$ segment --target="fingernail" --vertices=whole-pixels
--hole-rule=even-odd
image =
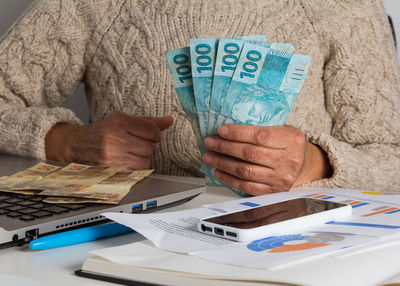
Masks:
[[[229,133],[229,128],[226,126],[221,126],[218,131],[218,133],[222,136],[227,136]]]
[[[211,148],[213,148],[216,142],[216,140],[215,139],[211,137],[207,137],[205,141],[205,143],[206,147]]]
[[[209,163],[213,162],[212,161],[212,159],[211,155],[210,155],[207,153],[205,153],[203,157],[204,162]]]

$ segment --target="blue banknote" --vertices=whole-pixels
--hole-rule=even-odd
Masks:
[[[291,59],[286,73],[284,77],[280,86],[279,91],[280,92],[284,93],[285,96],[290,105],[290,109],[292,108],[295,101],[302,87],[307,75],[308,69],[311,63],[311,56],[298,54],[294,54]]]
[[[291,90],[301,88],[302,80],[292,79],[288,76],[294,73],[288,68],[294,69],[300,62],[307,65],[303,67],[304,72],[299,74],[305,78],[310,59],[308,56],[298,55],[292,59],[292,53],[284,51],[252,44],[245,44],[237,68],[235,72],[218,119],[219,124],[235,123],[239,124],[268,126],[277,125],[282,125],[285,121],[293,105],[296,98]],[[283,86],[284,78],[286,82]]]
[[[208,124],[208,135],[217,135],[218,127],[216,123],[218,115],[220,111],[223,100],[227,92],[232,79],[233,73],[236,68],[243,44],[247,41],[266,42],[266,35],[255,35],[253,36],[245,36],[233,38],[223,38],[219,40],[214,71],[210,104]]]
[[[195,101],[192,77],[190,54],[190,50],[188,46],[187,48],[180,49],[170,50],[165,53],[166,58],[172,78],[176,93],[177,93],[178,99],[185,113],[189,116],[190,120],[196,139],[198,145],[201,153],[203,154],[205,150],[201,135],[198,115],[196,106]]]
[[[224,124],[231,123],[262,126],[283,125],[298,95],[306,76],[311,57],[303,55],[293,54],[293,45],[281,43],[261,43],[239,38],[207,39],[190,39],[190,48],[179,49],[166,52],[167,60],[177,94],[183,109],[191,118],[191,123],[202,155],[206,150],[204,143],[206,136],[216,134],[219,127]],[[201,169],[206,176],[207,185],[223,186],[228,188],[240,195],[247,196],[247,194],[224,184],[215,177],[213,167],[203,164]],[[238,51],[236,46],[232,46],[240,42]],[[230,56],[234,54],[237,58]]]
[[[248,36],[224,38],[219,39],[218,44],[218,48],[216,54],[215,64],[212,82],[212,87],[209,104],[209,109],[207,135],[212,135],[218,132],[214,130],[220,107],[220,103],[221,93],[225,94],[227,90],[239,57],[244,41],[266,41],[266,35],[251,35],[253,36]],[[213,173],[215,168],[203,163],[200,169],[206,176],[207,185],[228,187],[215,177]]]
[[[227,71],[223,71],[218,67],[222,66],[219,54],[217,54],[217,58],[215,66],[215,72],[213,84],[213,91],[211,99],[210,109],[209,124],[209,128],[210,134],[215,135],[218,133],[218,129],[224,121],[223,117],[221,117],[218,123],[218,118],[225,98],[229,88],[234,72],[234,70]],[[253,41],[250,41],[250,43],[264,47],[278,50],[289,53],[293,53],[294,45],[287,43],[278,43],[264,42],[257,40]],[[221,43],[217,51],[219,51],[222,44]],[[235,65],[235,70],[237,65],[238,60]],[[246,42],[242,42],[242,45]]]
[[[208,117],[212,84],[215,62],[215,58],[218,42],[218,38],[207,38],[203,39],[190,39],[190,54],[192,66],[192,70],[194,94],[199,118],[200,128],[203,140],[208,134]]]

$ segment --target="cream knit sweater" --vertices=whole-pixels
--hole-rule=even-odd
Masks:
[[[165,132],[153,158],[153,165],[159,173],[179,175],[200,175],[199,168],[201,160],[189,122],[178,102],[164,56],[166,50],[188,46],[190,38],[235,36],[257,34],[266,34],[269,41],[293,43],[297,53],[312,55],[312,62],[304,86],[286,123],[303,131],[310,142],[318,145],[325,150],[334,169],[334,177],[309,183],[315,187],[341,187],[400,192],[400,89],[399,72],[393,43],[386,16],[379,0],[348,1],[340,0],[80,0],[40,0],[35,2],[0,42],[0,151],[45,159],[44,139],[47,132],[57,123],[81,123],[72,111],[58,107],[70,96],[81,81],[85,83],[92,121],[97,121],[117,110],[134,115],[159,116],[171,114],[175,117],[174,126]]]

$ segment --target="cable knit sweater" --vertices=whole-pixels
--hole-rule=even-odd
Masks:
[[[320,146],[327,154],[334,171],[332,178],[315,181],[307,184],[316,187],[341,187],[400,192],[400,88],[399,73],[393,41],[382,5],[378,0],[348,1],[341,0],[92,0],[38,0],[32,5],[0,42],[0,151],[45,159],[44,139],[46,134],[56,123],[82,124],[71,110],[59,107],[73,92],[81,81],[85,83],[92,121],[100,120],[116,110],[133,115],[158,116],[172,114],[175,119],[174,125],[164,133],[151,162],[158,172],[177,175],[199,175],[200,157],[189,121],[178,102],[164,56],[166,50],[188,46],[190,38],[235,36],[257,34],[266,34],[269,41],[293,43],[297,53],[312,55],[312,61],[306,81],[286,123],[303,131],[309,141]]]

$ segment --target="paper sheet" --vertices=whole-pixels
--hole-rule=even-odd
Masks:
[[[389,196],[373,194],[365,194],[359,191],[341,190],[315,190],[311,191],[302,191],[249,198],[210,205],[204,208],[175,212],[156,214],[133,214],[109,213],[103,214],[108,218],[133,228],[154,243],[158,248],[187,254],[222,263],[264,269],[276,269],[325,255],[348,255],[353,251],[359,252],[363,246],[372,246],[376,243],[383,243],[385,239],[398,237],[400,232],[396,224],[400,217],[400,213],[396,211],[400,205],[399,195]],[[196,227],[198,219],[237,208],[239,203],[240,207],[249,208],[248,202],[255,204],[270,203],[290,198],[305,197],[319,197],[323,199],[335,201],[348,201],[353,204],[354,215],[346,220],[341,220],[339,224],[331,223],[309,229],[269,237],[249,243],[231,241],[197,232]]]

